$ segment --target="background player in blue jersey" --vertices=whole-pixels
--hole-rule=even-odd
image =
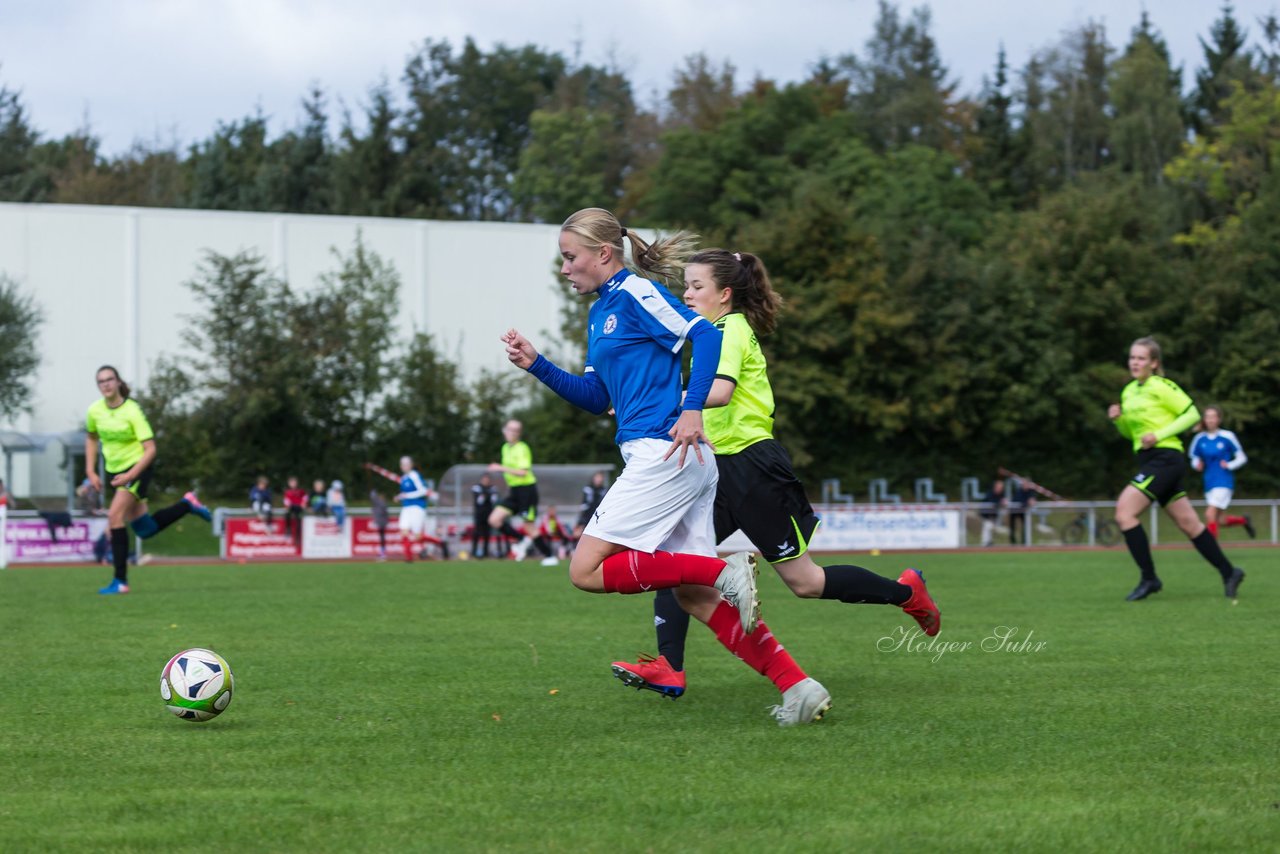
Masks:
[[[735,655],[772,680],[783,694],[783,725],[819,720],[831,703],[824,687],[804,673],[758,617],[754,559],[750,554],[733,555],[726,561],[716,557],[712,516],[718,473],[705,439],[702,412],[720,355],[721,333],[654,281],[641,277],[624,266],[624,241],[629,241],[634,265],[647,276],[676,281],[692,248],[692,238],[680,234],[650,245],[626,229],[607,210],[585,209],[567,218],[560,231],[561,272],[577,293],[598,295],[590,309],[585,374],[573,376],[544,358],[515,328],[502,335],[509,359],[571,402],[597,415],[613,407],[624,468],[588,523],[570,562],[571,583],[585,591],[633,594],[684,585],[715,587],[724,596],[695,613]],[[686,340],[693,346],[693,367],[682,407],[681,356]]]
[[[421,545],[426,525],[426,510],[429,491],[411,457],[403,456],[400,460],[401,475],[399,492],[394,498],[401,506],[399,517],[399,527],[405,562],[411,562]]]
[[[1247,463],[1247,457],[1234,431],[1221,428],[1223,417],[1221,408],[1211,404],[1202,411],[1202,431],[1195,434],[1189,447],[1189,458],[1196,471],[1203,473],[1204,489],[1207,506],[1205,516],[1206,525],[1214,537],[1218,536],[1219,527],[1243,526],[1251,539],[1257,536],[1249,515],[1224,515],[1229,507],[1235,487],[1235,471]]]

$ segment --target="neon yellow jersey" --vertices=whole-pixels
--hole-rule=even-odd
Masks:
[[[733,312],[716,321],[714,325],[722,331],[723,337],[716,377],[730,380],[735,383],[734,393],[726,406],[705,408],[703,412],[704,431],[719,455],[735,454],[762,440],[772,438],[775,407],[774,398],[767,372],[767,364],[755,334],[745,316],[739,312]]]
[[[1132,441],[1135,452],[1142,450],[1141,437],[1148,433],[1154,433],[1158,441],[1154,447],[1184,450],[1179,435],[1194,426],[1200,420],[1200,414],[1193,401],[1176,383],[1162,376],[1154,375],[1144,382],[1133,380],[1123,390],[1121,396],[1121,414],[1114,423],[1121,434]]]
[[[89,407],[86,417],[86,429],[88,433],[97,435],[107,471],[121,474],[142,458],[144,451],[142,443],[154,438],[154,433],[139,405],[133,399],[128,399],[113,409],[106,404],[105,399],[99,399]]]
[[[525,442],[519,441],[513,445],[504,443],[501,449],[501,463],[504,467],[524,470],[528,473],[524,476],[519,476],[504,472],[504,480],[509,487],[527,485],[537,483],[532,468],[532,455],[531,450]]]

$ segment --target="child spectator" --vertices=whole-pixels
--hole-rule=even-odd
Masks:
[[[313,488],[308,499],[308,509],[313,515],[320,516],[327,516],[329,513],[325,485],[323,479],[316,479],[313,483]]]
[[[302,517],[306,509],[308,496],[305,490],[301,489],[296,476],[290,476],[287,480],[287,486],[283,498],[286,515],[286,531],[293,539],[295,543],[300,543],[301,537]]]
[[[269,486],[269,479],[264,475],[260,475],[249,493],[250,506],[267,529],[271,531],[273,520],[272,496]]]
[[[326,497],[329,511],[333,516],[336,523],[340,528],[344,525],[346,506],[343,484],[340,480],[333,480]]]
[[[546,566],[556,566],[559,561],[557,555],[564,556],[567,552],[567,547],[573,542],[571,534],[560,521],[555,505],[549,505],[545,514],[539,526],[538,533],[534,540],[534,545],[544,556],[541,565]]]

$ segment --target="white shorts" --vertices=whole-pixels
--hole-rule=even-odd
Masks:
[[[718,474],[715,458],[709,447],[702,446],[703,464],[689,450],[683,468],[678,468],[679,450],[666,461],[662,459],[671,446],[671,441],[647,438],[631,440],[620,446],[625,468],[612,485],[584,530],[585,535],[647,553],[659,550],[709,556],[716,556],[713,513]]]
[[[1206,503],[1210,506],[1222,510],[1228,509],[1233,495],[1233,490],[1225,487],[1216,487],[1206,491],[1205,496]]]
[[[426,509],[416,505],[408,505],[401,508],[399,516],[399,529],[401,533],[408,533],[419,536],[424,532],[426,520]]]

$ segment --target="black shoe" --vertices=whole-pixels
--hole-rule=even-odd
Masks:
[[[1252,522],[1251,516],[1245,514],[1243,525],[1249,537],[1252,539],[1256,539],[1256,530]]]
[[[1162,582],[1157,579],[1143,579],[1133,591],[1126,597],[1126,601],[1138,601],[1162,590]]]
[[[1236,599],[1239,586],[1245,578],[1245,573],[1240,567],[1234,567],[1231,575],[1224,583],[1224,590],[1226,598],[1232,599]]]

